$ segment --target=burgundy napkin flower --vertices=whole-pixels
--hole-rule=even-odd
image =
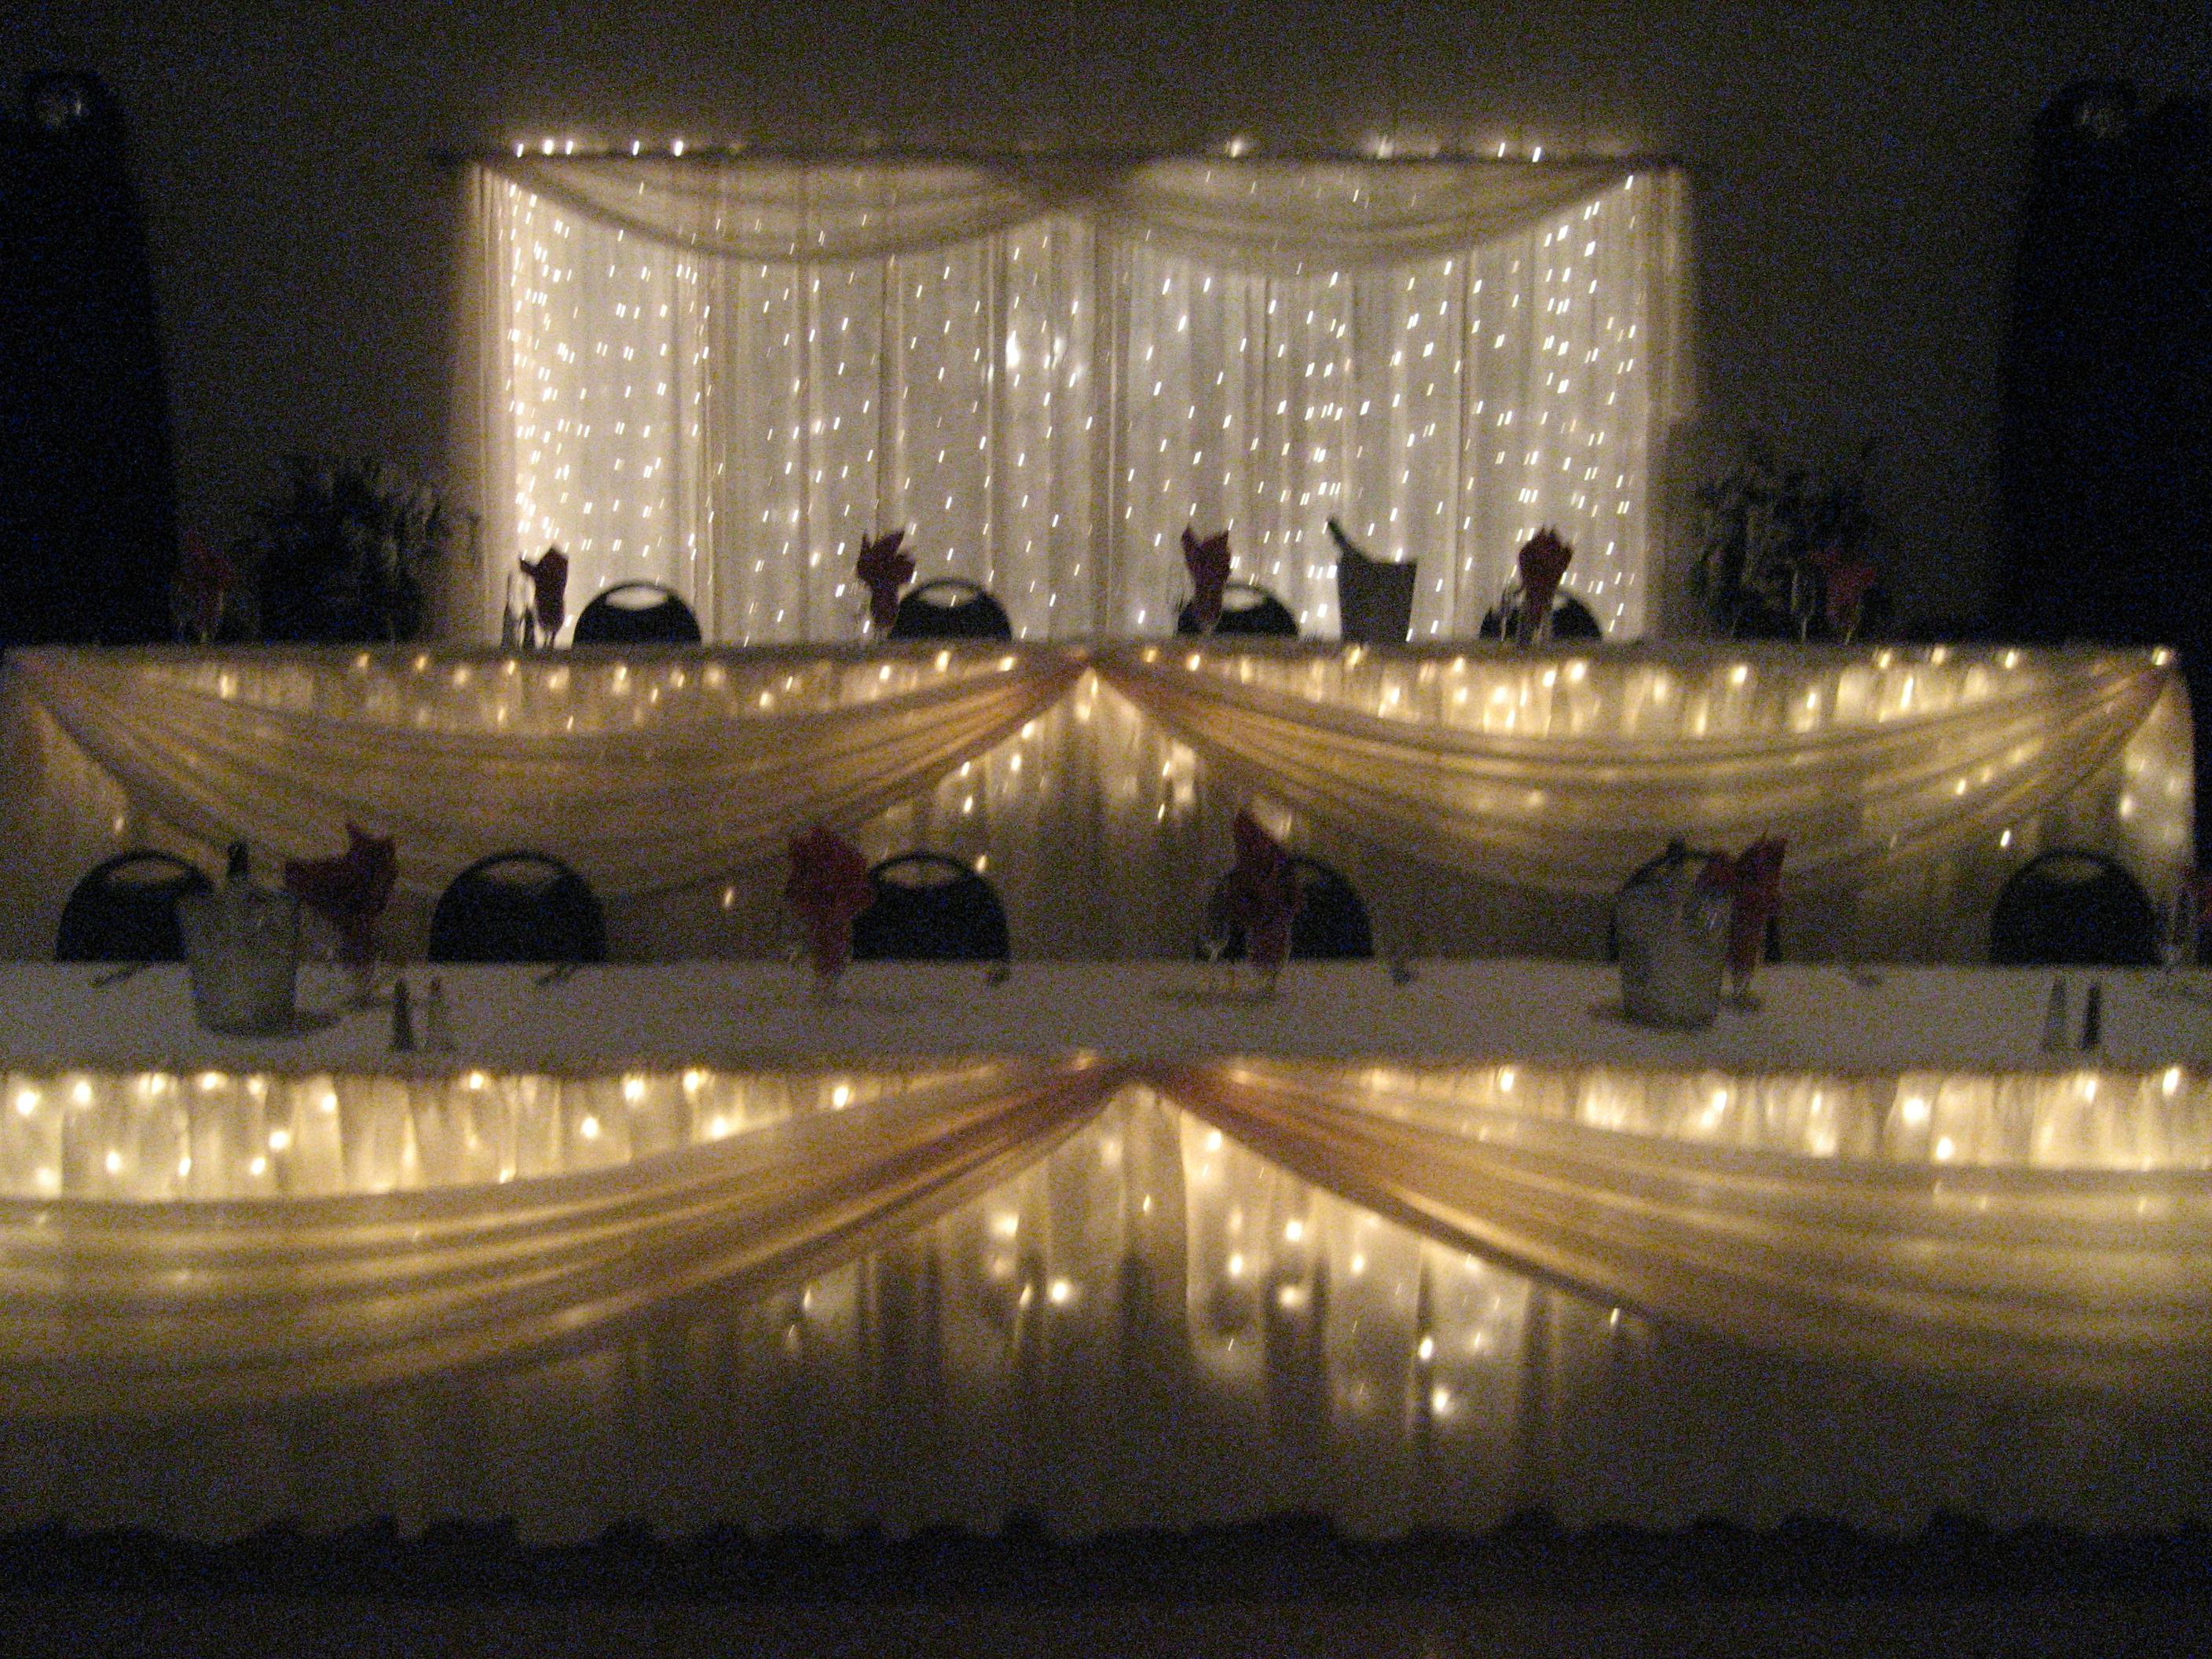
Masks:
[[[902,526],[873,540],[864,539],[855,568],[857,578],[869,589],[871,623],[878,633],[888,633],[896,619],[901,586],[912,580],[916,571],[914,559],[900,550],[905,532]]]
[[[1258,823],[1248,808],[1237,812],[1231,825],[1237,852],[1236,863],[1226,878],[1225,891],[1231,919],[1244,933],[1249,961],[1262,972],[1272,973],[1279,969],[1288,956],[1292,921],[1304,902],[1287,852]]]
[[[1522,589],[1517,636],[1524,641],[1534,639],[1542,621],[1549,616],[1560,581],[1572,558],[1572,547],[1550,527],[1540,529],[1518,551],[1517,567]]]
[[[283,884],[306,905],[327,919],[338,933],[344,959],[359,966],[374,958],[375,923],[388,905],[396,880],[395,839],[371,836],[349,823],[347,853],[335,857],[313,860],[286,860]]]
[[[817,976],[828,981],[841,974],[850,959],[854,922],[873,900],[866,860],[854,847],[826,828],[818,825],[790,842],[790,870],[785,890],[787,900],[799,915],[806,931],[806,945]]]
[[[537,560],[520,558],[517,562],[532,584],[533,606],[542,639],[550,642],[558,631],[565,617],[565,592],[569,568],[569,559],[556,547],[550,547]]]
[[[1779,908],[1781,870],[1787,844],[1784,838],[1770,836],[1756,840],[1741,855],[1728,862],[1727,884],[1734,896],[1727,963],[1729,974],[1739,985],[1749,978],[1759,959],[1768,924]]]
[[[1808,561],[1821,575],[1826,616],[1832,628],[1847,638],[1856,630],[1864,600],[1879,580],[1879,568],[1866,557],[1850,556],[1839,544],[1832,544],[1808,555]]]
[[[1183,556],[1194,590],[1193,614],[1201,631],[1211,632],[1221,618],[1224,591],[1232,562],[1226,529],[1200,540],[1187,525],[1182,538]]]

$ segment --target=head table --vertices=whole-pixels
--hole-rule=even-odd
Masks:
[[[1334,862],[1364,896],[1384,954],[1599,956],[1612,892],[1671,837],[1731,852],[1765,835],[1789,838],[1781,935],[1793,959],[1980,960],[1999,884],[2035,851],[2066,844],[2115,854],[2161,900],[2191,860],[2191,723],[2179,669],[2166,651],[1962,647],[1790,647],[1722,642],[1516,649],[1483,641],[1376,650],[1333,641],[1183,641],[591,648],[528,653],[459,647],[16,650],[0,673],[1,955],[46,957],[70,886],[107,854],[150,842],[220,869],[224,847],[242,837],[264,859],[324,857],[345,846],[347,823],[397,838],[400,895],[386,927],[392,946],[419,952],[428,905],[458,872],[488,854],[534,848],[573,863],[606,902],[613,953],[634,959],[772,955],[786,845],[816,822],[853,835],[872,859],[924,846],[976,863],[1005,896],[1018,957],[1102,960],[1188,956],[1209,884],[1230,861],[1229,817],[1248,803],[1295,849]]]
[[[1318,1510],[1358,1531],[1486,1525],[1537,1504],[1572,1522],[1773,1521],[1797,1512],[1906,1526],[1942,1510],[2100,1526],[2203,1519],[2212,1481],[2212,975],[2103,970],[2098,1045],[2076,1048],[2092,975],[2076,969],[2056,1023],[2050,971],[1777,964],[1706,1032],[1656,1033],[1622,1021],[1615,976],[1594,963],[1496,960],[1291,965],[1273,999],[1206,963],[860,965],[829,1003],[780,963],[441,969],[453,1048],[395,1052],[390,1006],[354,1007],[311,975],[297,1035],[249,1041],[198,1030],[180,969],[0,968],[0,1524],[137,1524],[220,1537],[273,1522],[514,1518],[527,1537],[575,1538],[629,1519],[666,1528],[992,1525],[1027,1512],[1067,1533]]]

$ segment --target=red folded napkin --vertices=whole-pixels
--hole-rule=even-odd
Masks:
[[[1210,631],[1218,623],[1223,611],[1224,593],[1232,562],[1226,529],[1200,540],[1188,525],[1182,534],[1183,556],[1194,590],[1193,613],[1201,631]]]
[[[1248,808],[1237,812],[1231,825],[1237,852],[1236,863],[1225,880],[1225,892],[1231,920],[1244,932],[1249,961],[1265,973],[1279,969],[1289,954],[1292,921],[1304,902],[1287,852],[1258,823]]]
[[[375,923],[388,905],[396,880],[395,839],[371,836],[349,823],[347,852],[340,856],[313,860],[286,860],[283,884],[306,905],[327,919],[338,932],[344,960],[360,965],[374,959]]]
[[[873,540],[864,539],[855,568],[857,578],[869,589],[871,623],[878,633],[888,633],[896,620],[901,587],[915,574],[915,560],[900,550],[905,532],[903,526]]]
[[[1726,862],[1725,884],[1732,893],[1731,924],[1727,963],[1729,974],[1740,984],[1750,976],[1759,960],[1768,923],[1779,908],[1781,869],[1787,846],[1785,838],[1769,836],[1754,841],[1741,854]]]
[[[1848,556],[1840,544],[1831,544],[1810,553],[1808,560],[1821,575],[1825,611],[1831,627],[1847,638],[1856,631],[1863,602],[1879,579],[1879,568],[1865,557]]]
[[[561,627],[565,617],[565,592],[569,567],[568,558],[556,547],[550,547],[538,559],[520,558],[518,563],[532,585],[534,610],[542,638],[549,643]]]
[[[854,847],[826,828],[818,825],[790,842],[790,870],[784,892],[806,929],[806,945],[817,975],[825,980],[836,979],[850,961],[854,923],[873,900],[866,860]]]
[[[1533,640],[1541,623],[1549,616],[1560,581],[1572,558],[1572,547],[1550,527],[1541,529],[1522,547],[1516,558],[1522,593],[1516,636],[1523,641]]]

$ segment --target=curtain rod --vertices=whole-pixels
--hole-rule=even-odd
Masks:
[[[1276,162],[1302,165],[1486,164],[1545,167],[1609,163],[1649,169],[1679,166],[1679,157],[1662,152],[1545,154],[1545,146],[1532,147],[1529,153],[1499,155],[1471,150],[1403,151],[1396,145],[1367,150],[1310,146],[1254,148],[1245,150],[1089,147],[1032,150],[974,149],[921,145],[884,145],[867,148],[702,143],[682,141],[615,145],[544,139],[494,146],[442,147],[430,151],[434,164],[449,167],[536,156],[556,159],[713,162],[742,158],[785,163],[912,162],[983,166],[1065,161],[1131,167],[1157,161]]]

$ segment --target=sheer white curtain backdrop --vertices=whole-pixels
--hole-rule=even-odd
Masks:
[[[957,574],[993,588],[1024,638],[1168,633],[1185,586],[1176,539],[1186,523],[1231,529],[1237,576],[1275,588],[1313,634],[1337,633],[1330,515],[1374,552],[1420,562],[1414,637],[1472,635],[1535,526],[1557,524],[1577,548],[1569,580],[1615,635],[1642,631],[1653,562],[1652,489],[1658,449],[1682,404],[1683,181],[1663,166],[1480,161],[1304,164],[1260,160],[966,164],[528,155],[481,166],[467,307],[479,353],[463,418],[488,521],[482,585],[455,619],[461,632],[492,632],[516,556],[557,544],[574,559],[572,606],[618,580],[658,580],[692,603],[709,638],[738,642],[853,638],[866,607],[850,567],[862,534],[904,524],[922,577]]]

